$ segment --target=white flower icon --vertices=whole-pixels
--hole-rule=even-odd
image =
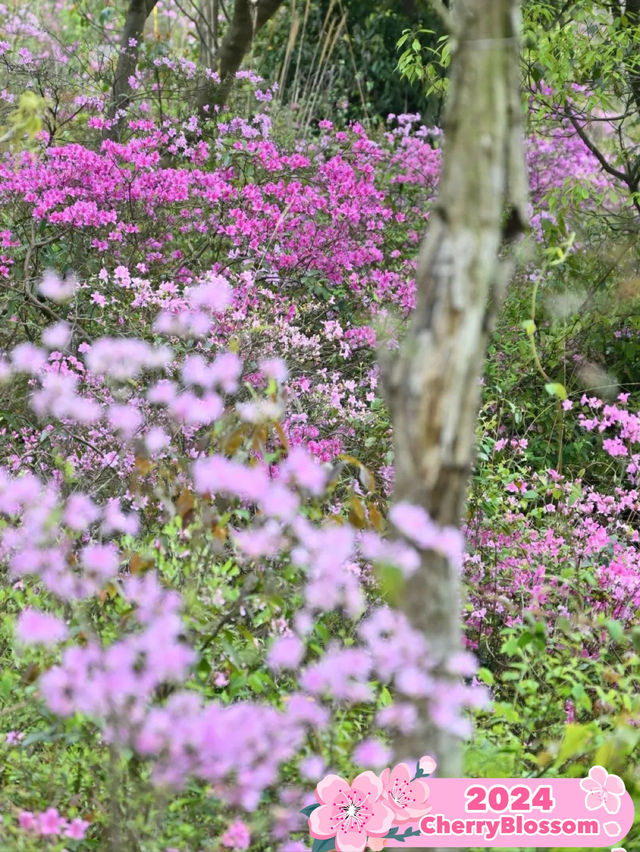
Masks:
[[[625,792],[625,784],[619,776],[608,773],[602,766],[596,765],[591,768],[587,778],[581,779],[580,786],[586,793],[585,806],[588,810],[596,810],[602,807],[610,814],[616,814],[620,809],[622,796]]]

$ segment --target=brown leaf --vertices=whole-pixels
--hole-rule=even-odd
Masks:
[[[266,444],[268,435],[267,424],[260,424],[254,429],[253,436],[252,447],[256,452],[260,452]]]
[[[278,436],[283,447],[288,454],[289,451],[289,443],[286,435],[280,423],[276,422],[274,425],[275,430]]]
[[[148,474],[155,466],[153,462],[149,459],[139,456],[137,456],[135,460],[135,466],[137,471],[143,476]]]
[[[212,532],[215,537],[222,542],[226,541],[228,537],[228,531],[226,526],[221,526],[216,523],[212,527]]]
[[[27,685],[35,682],[38,678],[40,674],[40,670],[38,666],[34,663],[30,663],[25,670],[22,677],[22,684]]]
[[[189,521],[195,505],[195,498],[192,492],[187,489],[183,489],[180,493],[175,503],[177,512],[181,518],[183,522]]]
[[[373,502],[368,502],[367,506],[371,523],[375,530],[379,532],[382,530],[383,524],[383,517],[381,513],[377,507]]]
[[[362,529],[367,526],[364,505],[357,495],[353,494],[351,500],[351,504],[349,516],[349,520],[352,525],[358,529]]]
[[[230,455],[234,455],[241,445],[245,435],[246,427],[244,426],[239,426],[231,435],[224,445],[224,452]]]
[[[603,671],[603,678],[606,683],[610,685],[616,685],[619,681],[621,679],[621,675],[613,669],[608,668]]]
[[[154,560],[148,557],[144,557],[137,553],[134,553],[129,562],[129,569],[132,574],[140,574],[145,572],[154,566]]]

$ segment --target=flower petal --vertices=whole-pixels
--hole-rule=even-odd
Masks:
[[[580,781],[580,786],[585,792],[600,791],[603,786],[598,783],[587,777]]]
[[[367,833],[374,836],[377,835],[384,836],[390,829],[394,821],[394,812],[385,802],[379,801],[371,806],[372,814],[366,822],[366,829]]]
[[[416,779],[411,784],[411,790],[415,798],[415,803],[414,807],[424,803],[428,800],[430,793],[430,788],[426,781],[420,779]]]
[[[603,767],[599,765],[594,765],[589,771],[588,775],[591,779],[597,783],[603,788],[608,776],[607,770]]]
[[[614,774],[609,774],[604,786],[607,793],[615,795],[620,795],[624,794],[626,789],[623,780],[618,776]]]
[[[611,821],[604,824],[603,827],[605,831],[608,836],[615,836],[619,834],[621,830],[620,826],[616,821]]]
[[[309,817],[309,831],[311,836],[316,839],[326,839],[335,836],[335,829],[332,824],[333,806],[329,804],[324,804],[312,811]]]
[[[409,767],[406,763],[399,763],[391,770],[390,779],[390,785],[393,786],[396,781],[408,783],[412,780],[413,774]]]
[[[585,799],[585,807],[589,810],[596,810],[602,807],[602,803],[603,804],[601,795],[599,791],[594,791],[587,793]]]
[[[605,810],[610,814],[616,814],[619,812],[621,805],[621,799],[618,795],[606,793],[603,800],[603,805]]]
[[[329,774],[319,782],[316,788],[316,797],[321,804],[331,804],[340,793],[344,794],[349,791],[349,785],[346,780],[334,774]]]
[[[353,790],[357,791],[365,797],[369,797],[370,803],[379,799],[383,792],[383,786],[379,777],[370,770],[368,770],[359,774],[354,780],[351,786]]]
[[[422,807],[409,807],[405,808],[405,816],[403,821],[414,821],[420,819],[424,815],[428,814],[432,811],[432,807],[423,805]]]
[[[363,852],[367,842],[367,835],[364,830],[345,832],[339,831],[336,837],[336,852]]]

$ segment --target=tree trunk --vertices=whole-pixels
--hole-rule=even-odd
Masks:
[[[236,74],[257,33],[273,16],[282,4],[284,0],[235,0],[232,19],[221,43],[217,66],[220,79],[219,85],[209,81],[200,87],[197,97],[198,111],[203,118],[209,115],[213,106],[223,104],[231,89]]]
[[[128,11],[120,43],[120,48],[112,90],[111,99],[107,114],[110,120],[115,122],[112,127],[106,130],[104,134],[106,138],[116,139],[120,137],[122,131],[123,119],[117,114],[121,110],[125,111],[130,104],[131,90],[129,79],[136,71],[138,59],[139,45],[142,40],[146,21],[156,4],[157,0],[130,0]]]
[[[386,384],[393,419],[396,478],[394,500],[420,504],[441,525],[460,527],[474,455],[475,430],[487,343],[514,264],[512,257],[499,258],[505,242],[524,230],[527,222],[527,187],[519,80],[519,0],[458,0],[453,5],[454,47],[451,79],[445,114],[445,141],[439,195],[432,211],[417,270],[417,306],[398,358],[387,371]],[[461,584],[459,567],[433,551],[424,551],[418,571],[407,581],[403,594],[403,607],[414,627],[424,634],[439,666],[462,646],[461,613]],[[398,737],[395,743],[396,757],[417,759],[425,753],[436,757],[440,777],[453,777],[461,775],[461,741],[431,722],[426,706],[420,706],[418,727],[411,735]]]
[[[219,47],[218,42],[218,20],[219,12],[218,5],[218,0],[201,0],[199,7],[199,26],[198,30],[200,45],[199,56],[201,65],[210,68],[214,67],[217,59]]]

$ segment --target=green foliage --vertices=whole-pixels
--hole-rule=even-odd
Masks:
[[[420,81],[401,72],[397,66],[397,45],[405,31],[419,31],[426,57],[435,47],[440,58],[445,50],[439,17],[433,13],[428,3],[406,3],[402,9],[392,0],[383,0],[373,6],[364,0],[323,0],[302,8],[295,3],[257,38],[254,53],[257,69],[267,79],[280,81],[282,101],[290,103],[294,102],[303,110],[311,104],[316,118],[323,118],[332,112],[334,118],[385,120],[388,114],[420,113],[427,124],[437,123],[442,106],[443,87],[434,79],[432,88],[428,92]],[[333,43],[332,37],[337,23],[342,21],[339,38]],[[330,56],[324,65],[319,62],[323,54]]]
[[[448,35],[439,36],[435,31],[423,27],[416,30],[405,30],[395,46],[399,49],[404,48],[400,54],[397,67],[400,74],[412,84],[419,84],[425,92],[426,96],[435,95],[441,98],[447,93],[447,83],[446,72],[450,64],[451,54],[451,43]]]
[[[42,116],[45,106],[44,99],[32,91],[25,91],[20,95],[17,108],[9,113],[6,127],[0,127],[0,145],[8,143],[10,147],[19,149],[32,146],[36,137],[42,128]]]

